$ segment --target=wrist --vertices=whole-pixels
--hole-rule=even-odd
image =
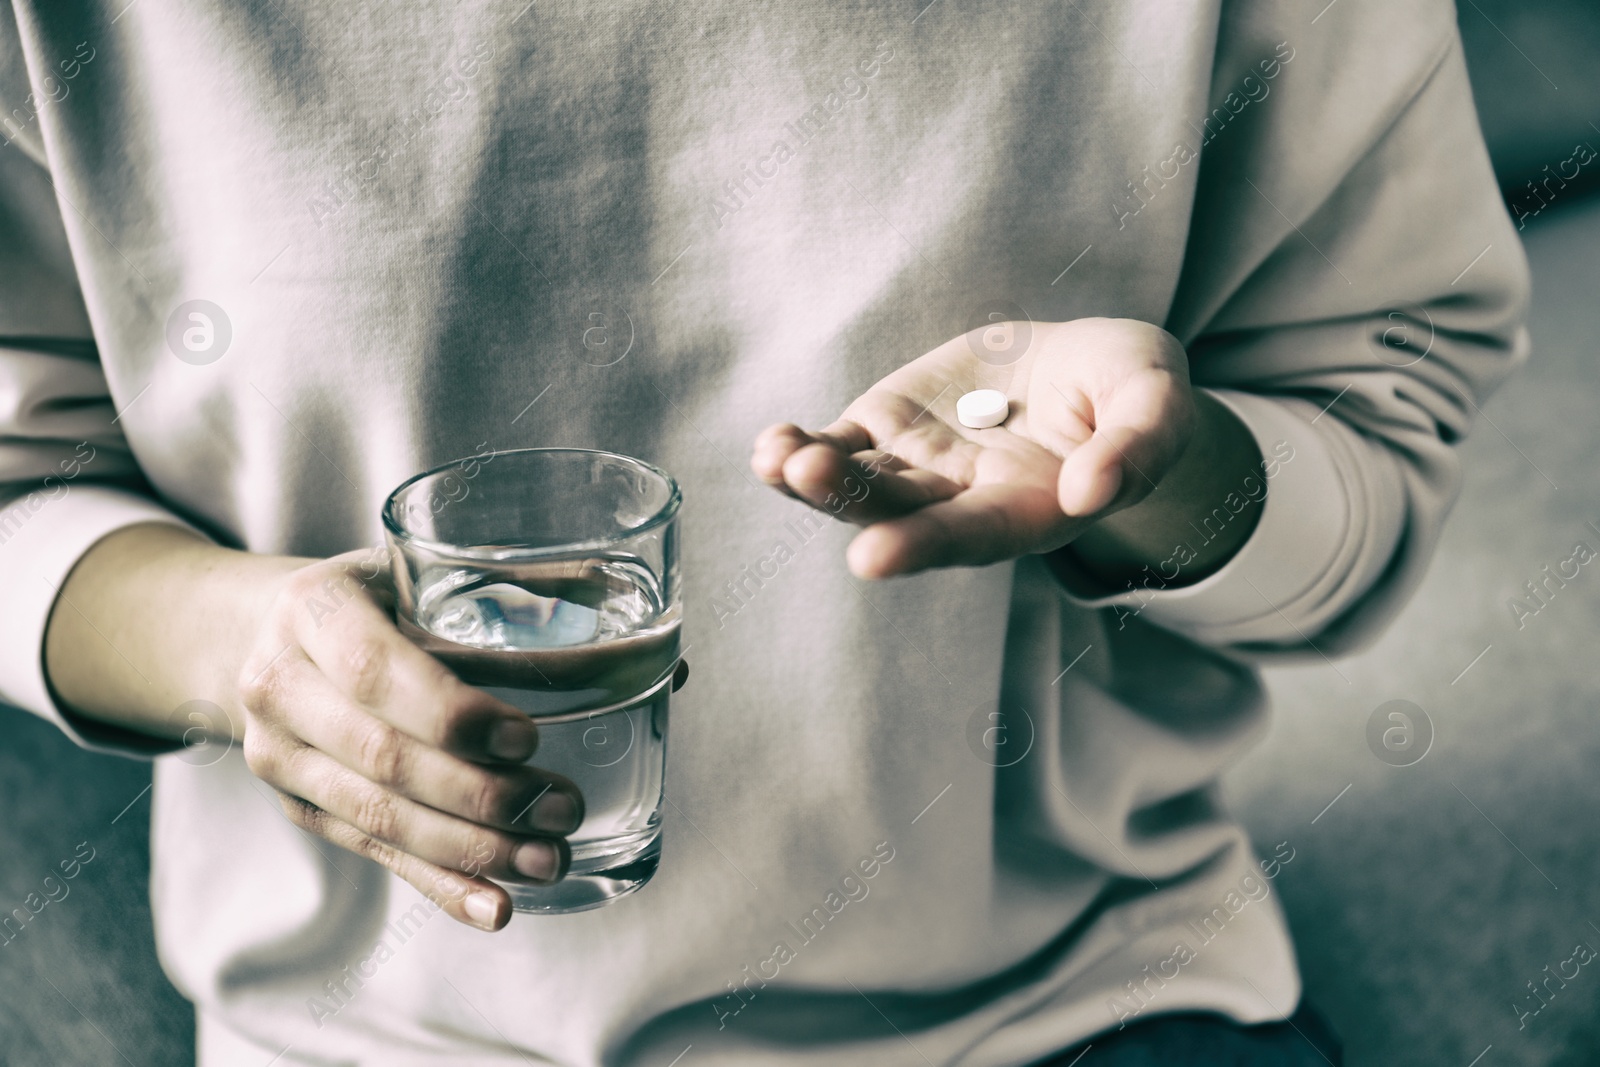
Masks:
[[[150,522],[115,530],[85,553],[63,583],[46,628],[43,653],[45,673],[59,706],[81,717],[159,737],[178,739],[194,724],[174,711],[191,700],[205,700],[219,705],[232,717],[237,701],[237,673],[282,576],[304,564],[299,560],[250,554],[218,546],[181,527]]]
[[[1196,424],[1183,453],[1144,500],[1098,520],[1064,550],[1095,578],[1118,587],[1147,569],[1179,567],[1177,576],[1166,581],[1166,587],[1179,587],[1199,581],[1222,568],[1246,542],[1260,518],[1264,496],[1252,497],[1239,491],[1248,476],[1259,472],[1262,456],[1252,432],[1227,405],[1203,390],[1195,389]]]

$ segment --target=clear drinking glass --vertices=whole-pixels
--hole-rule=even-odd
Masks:
[[[567,877],[553,887],[505,885],[517,911],[564,914],[600,906],[643,887],[657,868],[669,697],[679,659],[680,605],[676,516],[682,499],[675,481],[661,469],[633,458],[601,451],[551,448],[504,451],[472,457],[415,476],[395,490],[382,509],[397,594],[397,621],[405,634],[468,682],[528,712],[539,728],[539,746],[530,763],[572,779],[584,795],[586,818],[570,837],[571,863]]]

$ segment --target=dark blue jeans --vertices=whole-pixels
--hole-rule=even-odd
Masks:
[[[1219,1016],[1202,1014],[1178,1014],[1155,1017],[1106,1034],[1054,1056],[1037,1067],[1237,1067],[1342,1067],[1342,1046],[1327,1021],[1305,1001],[1286,1022],[1246,1027]]]

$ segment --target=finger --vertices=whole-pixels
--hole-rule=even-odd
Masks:
[[[414,802],[351,771],[325,753],[304,745],[282,744],[269,757],[256,757],[267,773],[258,774],[281,791],[299,797],[378,842],[440,867],[503,880],[552,884],[564,875],[571,853],[562,839],[514,836],[468,822]]]
[[[357,588],[333,609],[305,610],[299,605],[292,612],[294,635],[310,659],[346,697],[413,738],[468,759],[523,762],[537,747],[537,730],[524,712],[466,684],[401,634],[388,614]],[[291,583],[285,595],[324,603],[325,591],[316,584],[318,568],[308,568],[307,576]]]
[[[1066,455],[1058,481],[1059,506],[1066,515],[1082,517],[1127,507],[1150,493],[1179,456],[1192,430],[1193,412],[1186,385],[1164,369],[1140,373],[1122,385],[1108,403],[1095,412],[1096,426],[1092,437]]]
[[[797,498],[844,521],[863,524],[901,515],[936,501],[949,498],[961,489],[956,484],[932,472],[910,469],[900,471],[876,470],[829,445],[819,443],[809,445],[792,454],[783,467],[782,477]]]
[[[1065,514],[1082,517],[1097,514],[1108,506],[1122,487],[1124,478],[1123,461],[1118,448],[1107,434],[1101,433],[1070,453],[1063,463],[1058,489],[1059,506]]]
[[[783,467],[790,456],[809,445],[822,444],[832,447],[845,454],[865,451],[872,448],[873,443],[866,429],[854,422],[840,420],[821,431],[810,432],[790,423],[778,424],[768,427],[757,436],[752,448],[751,467],[756,475],[776,488],[786,488],[782,474]]]
[[[864,469],[869,478],[882,471],[904,472],[915,469],[897,454],[875,448],[853,453],[850,457]]]
[[[846,553],[851,572],[862,578],[881,578],[935,567],[983,565],[1054,548],[1067,541],[1070,527],[1061,514],[1054,493],[1042,488],[992,484],[970,489],[950,499],[930,505],[908,515],[870,526],[855,538]]]
[[[295,657],[282,668],[281,686],[294,697],[278,704],[276,722],[303,742],[326,753],[347,768],[377,784],[434,809],[486,826],[524,833],[564,835],[573,832],[584,818],[584,808],[580,790],[570,779],[526,765],[506,766],[471,763],[418,741],[349,701],[305,657]]]
[[[416,888],[457,921],[489,931],[499,930],[508,922],[511,914],[511,901],[505,889],[482,877],[471,877],[430,863],[378,841],[304,800],[279,792],[280,805],[292,823],[349,851],[377,862]]]

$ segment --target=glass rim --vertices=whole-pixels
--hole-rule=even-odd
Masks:
[[[558,446],[499,450],[475,454],[438,465],[407,478],[388,495],[381,510],[381,519],[386,532],[400,544],[460,558],[497,561],[515,558],[558,556],[607,548],[626,542],[660,527],[674,519],[682,503],[681,490],[675,478],[662,468],[638,458],[605,450]],[[668,490],[668,497],[664,504],[639,525],[621,533],[551,546],[513,545],[462,545],[431,540],[407,530],[396,517],[399,497],[424,479],[459,469],[462,464],[473,461],[531,454],[557,454],[597,456],[616,461],[663,480]]]

